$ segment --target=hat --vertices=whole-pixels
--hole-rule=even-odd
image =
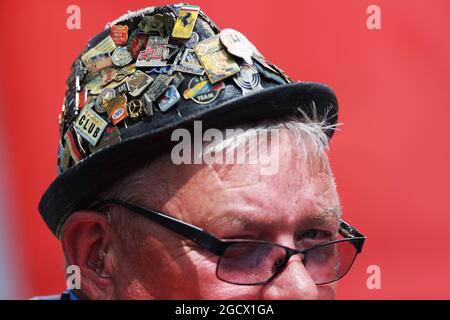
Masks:
[[[192,130],[194,121],[201,120],[203,128],[221,128],[246,122],[302,113],[311,116],[316,116],[329,125],[325,132],[331,138],[333,131],[331,127],[337,122],[338,104],[335,94],[329,87],[323,84],[308,82],[294,82],[280,69],[268,61],[242,33],[232,29],[219,29],[197,6],[184,4],[152,7],[129,13],[106,25],[104,31],[92,38],[73,64],[71,73],[67,81],[67,90],[60,117],[60,137],[58,155],[58,175],[42,196],[39,205],[39,211],[50,229],[58,238],[65,220],[75,211],[85,209],[95,201],[100,193],[120,178],[168,149],[172,144],[170,137],[174,129],[181,128]]]

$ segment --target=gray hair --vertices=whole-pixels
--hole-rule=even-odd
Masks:
[[[214,149],[215,152],[221,151],[225,150],[229,152],[244,146],[248,142],[247,148],[251,149],[258,141],[257,137],[261,133],[267,134],[270,138],[270,133],[276,130],[286,129],[291,135],[294,145],[301,147],[305,159],[309,158],[307,148],[310,144],[314,153],[321,155],[328,149],[329,138],[325,132],[338,130],[340,123],[336,124],[327,124],[328,112],[326,111],[325,115],[320,119],[314,106],[312,117],[308,116],[301,108],[297,108],[301,116],[293,115],[276,119],[268,119],[262,120],[256,123],[243,124],[236,128],[219,130],[227,137],[222,141],[213,141],[205,146],[202,150],[203,154],[210,152]]]

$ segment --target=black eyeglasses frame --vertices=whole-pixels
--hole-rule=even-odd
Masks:
[[[266,244],[283,248],[286,252],[285,260],[281,268],[268,279],[264,281],[254,283],[246,284],[232,282],[222,279],[218,274],[220,259],[217,263],[216,276],[222,281],[229,283],[241,285],[260,285],[267,284],[283,271],[289,260],[293,255],[298,254],[302,255],[302,262],[304,256],[312,250],[325,246],[341,242],[349,242],[356,248],[356,253],[354,258],[346,273],[340,276],[339,278],[329,282],[316,284],[320,285],[334,282],[342,278],[348,271],[356,258],[357,254],[361,253],[366,237],[355,228],[343,220],[339,218],[339,234],[345,238],[343,239],[328,241],[303,250],[294,249],[278,244],[261,240],[241,239],[220,239],[199,227],[183,221],[166,214],[118,199],[110,199],[101,201],[90,207],[90,210],[99,211],[105,207],[111,205],[117,205],[123,207],[148,219],[192,241],[204,249],[220,257],[222,257],[228,247],[241,243],[253,243]]]

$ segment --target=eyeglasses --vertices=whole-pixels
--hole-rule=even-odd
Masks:
[[[225,282],[240,285],[260,285],[269,283],[285,269],[291,257],[299,255],[301,260],[310,276],[317,285],[329,284],[344,277],[350,269],[356,257],[361,251],[366,238],[353,227],[343,220],[339,220],[339,231],[340,239],[318,244],[306,249],[300,250],[269,242],[257,240],[227,239],[219,239],[198,227],[165,214],[117,199],[110,199],[98,203],[90,209],[99,210],[110,205],[118,205],[147,218],[156,223],[192,241],[207,251],[219,256],[216,269],[216,277]]]

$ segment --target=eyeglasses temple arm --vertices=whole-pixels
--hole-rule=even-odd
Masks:
[[[226,244],[204,230],[200,228],[165,214],[120,200],[116,199],[110,199],[97,204],[92,208],[95,210],[110,204],[115,204],[126,208],[157,223],[162,226],[194,242],[203,248],[215,254],[222,255],[225,249]]]
[[[345,238],[350,239],[355,238],[355,240],[359,240],[351,243],[356,247],[358,254],[362,249],[363,245],[365,241],[365,236],[362,234],[355,228],[346,222],[344,220],[340,219],[339,226],[339,233]]]

